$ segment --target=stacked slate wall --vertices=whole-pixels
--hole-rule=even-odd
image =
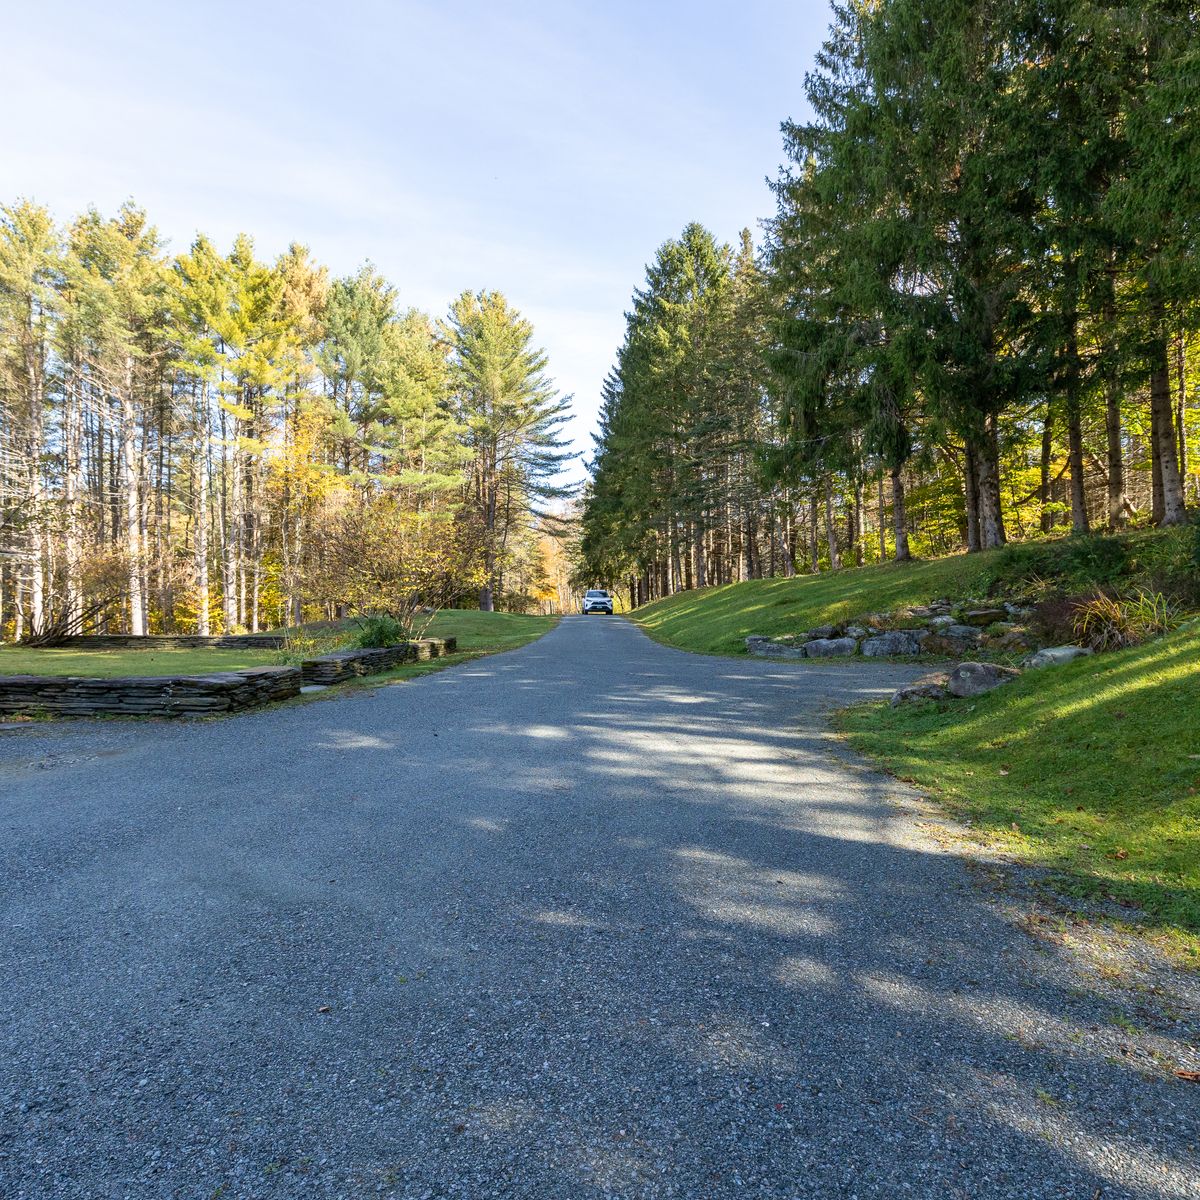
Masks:
[[[456,646],[456,638],[438,639],[431,638],[407,642],[383,648],[341,650],[303,661],[301,667],[305,684],[314,685],[332,685],[354,677],[375,674],[409,661],[421,661],[439,657],[453,651]]]
[[[213,635],[166,635],[91,634],[72,636],[56,643],[54,647],[84,650],[136,649],[209,649],[232,650],[255,649],[278,649],[286,646],[286,635],[279,634]]]
[[[134,715],[149,716],[210,715],[244,710],[300,694],[301,672],[297,667],[259,667],[194,676],[132,677],[104,679],[61,676],[0,676],[0,713],[44,713],[66,716]]]

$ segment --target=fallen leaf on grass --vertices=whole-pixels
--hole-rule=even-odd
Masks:
[[[328,1014],[332,1011],[330,1005],[321,1005],[315,1010],[319,1014]]]
[[[1188,1082],[1195,1082],[1200,1083],[1200,1071],[1187,1070],[1183,1069],[1178,1069],[1174,1071],[1175,1077]]]

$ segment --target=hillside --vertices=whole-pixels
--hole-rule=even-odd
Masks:
[[[945,597],[956,599],[994,595],[1037,597],[1086,594],[1099,589],[1144,587],[1167,594],[1186,610],[1200,610],[1200,535],[1194,527],[1160,532],[1147,530],[1122,535],[1067,538],[1015,545],[976,555],[965,554],[905,564],[888,564],[785,578],[762,579],[686,592],[641,607],[632,616],[653,638],[683,649],[705,653],[743,654],[745,637],[752,634],[775,636]]]

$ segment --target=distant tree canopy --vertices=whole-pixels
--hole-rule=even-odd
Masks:
[[[694,224],[659,250],[631,304],[625,340],[604,390],[601,424],[583,516],[579,578],[626,585],[641,600],[692,586],[923,553],[985,548],[1059,529],[1119,528],[1132,518],[1176,525],[1200,495],[1193,445],[1200,422],[1200,14],[1166,0],[1132,8],[1068,0],[886,0],[834,6],[831,32],[805,85],[813,121],[783,125],[787,164],[774,185],[778,208],[756,257],[745,234],[736,252]]]
[[[200,236],[184,254],[168,256],[145,214],[130,204],[110,219],[91,210],[61,230],[45,209],[25,201],[0,210],[0,636],[20,638],[83,627],[146,631],[235,631],[359,611],[446,599],[524,608],[545,583],[545,523],[538,510],[564,452],[557,436],[565,403],[556,396],[529,324],[497,292],[459,298],[442,324],[397,304],[396,290],[370,266],[337,280],[296,245],[270,264],[259,260],[249,237],[240,236],[226,255]]]

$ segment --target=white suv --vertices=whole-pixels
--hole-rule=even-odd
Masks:
[[[587,590],[583,599],[581,610],[582,614],[586,615],[597,612],[609,615],[613,615],[613,603],[612,596],[606,590],[598,589]]]

